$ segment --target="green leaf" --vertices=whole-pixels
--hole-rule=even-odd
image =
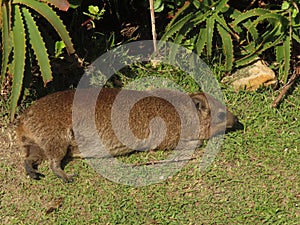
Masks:
[[[65,45],[63,41],[56,41],[55,44],[55,58],[58,58],[63,52],[64,47],[65,49]]]
[[[0,87],[2,87],[4,79],[7,69],[9,57],[9,55],[11,51],[11,47],[10,38],[11,34],[10,29],[10,7],[9,2],[4,2],[4,3],[1,8],[2,12],[1,11],[2,15],[2,59],[0,83]]]
[[[294,19],[298,16],[299,12],[299,10],[294,8],[292,11],[292,18]]]
[[[98,6],[89,5],[88,9],[89,13],[92,13],[90,14],[95,15],[99,13],[99,11],[100,11]]]
[[[191,2],[197,10],[198,9],[201,7],[201,2],[197,0],[192,0],[192,2]]]
[[[237,67],[244,66],[251,63],[256,60],[257,60],[259,55],[255,52],[253,54],[249,54],[244,57],[239,59],[235,61],[235,64]]]
[[[236,27],[239,23],[252,17],[261,16],[262,16],[267,13],[270,13],[270,10],[266,9],[258,8],[253,9],[249,10],[244,13],[241,14],[237,17],[236,17],[232,24],[232,27]]]
[[[50,24],[52,25],[59,35],[66,45],[66,48],[69,54],[71,54],[75,53],[71,39],[66,28],[61,20],[53,10],[46,4],[45,3],[33,0],[13,0],[13,4],[21,4],[26,5],[26,6],[31,8],[47,19]]]
[[[12,39],[14,48],[13,51],[14,52],[12,66],[12,72],[13,76],[12,83],[12,89],[10,102],[11,106],[10,105],[11,113],[11,121],[13,120],[19,97],[21,92],[22,86],[25,67],[25,57],[26,59],[25,53],[26,55],[25,48],[25,34],[24,25],[22,20],[22,16],[18,5],[14,5],[14,16],[15,20],[12,29],[12,34],[13,32]]]
[[[287,37],[281,45],[276,46],[275,50],[276,54],[276,60],[279,64],[280,66],[279,70],[279,74],[284,83],[286,83],[290,69],[290,65],[291,47],[291,41],[289,37]]]
[[[281,9],[283,10],[287,10],[290,6],[290,4],[286,1],[285,0],[282,4]]]
[[[43,1],[51,4],[52,5],[53,5],[59,9],[63,11],[67,11],[69,9],[70,5],[68,1],[66,0],[41,0]]]
[[[167,24],[166,31],[169,31],[175,22],[177,22],[178,17],[183,16],[185,11],[187,11],[189,8],[190,4],[187,4],[185,5],[180,9],[178,11],[168,25]]]
[[[70,8],[76,9],[77,8],[80,6],[83,0],[70,0],[68,1],[70,4]]]
[[[161,0],[154,0],[154,11],[157,12],[162,12],[164,9],[164,2]]]
[[[187,21],[191,20],[194,16],[194,14],[192,13],[190,13],[175,23],[170,29],[166,31],[164,35],[163,35],[161,39],[164,40],[166,40],[173,36],[175,33],[180,31],[183,26],[187,23]]]
[[[209,18],[210,18],[213,13],[213,11],[212,10],[208,10],[204,13],[201,11],[197,12],[195,15],[193,20],[191,21],[193,22],[195,26],[200,24]]]
[[[36,24],[31,15],[28,9],[24,7],[21,8],[22,12],[26,22],[28,31],[29,37],[30,42],[36,56],[38,64],[40,68],[43,79],[45,85],[50,81],[52,80],[52,75],[50,63],[48,56],[47,50],[45,46],[45,44],[39,31]]]
[[[183,39],[185,38],[187,33],[193,28],[193,25],[190,23],[188,23],[184,25],[182,29],[180,29],[180,30],[176,36],[174,40],[174,43],[179,44],[181,44]],[[172,49],[170,56],[170,58],[173,62],[174,61],[177,53],[178,53],[178,49],[176,47],[172,47],[175,49]]]
[[[221,37],[222,41],[222,48],[224,53],[225,59],[225,68],[228,72],[229,71],[232,69],[233,63],[233,45],[231,35],[219,24],[217,24],[217,29]]]
[[[257,59],[259,55],[268,49],[277,45],[282,41],[282,36],[277,36],[276,40],[275,38],[274,40],[274,33],[277,33],[277,31],[275,27],[271,32],[266,32],[264,33],[268,35],[265,40],[263,37],[262,42],[259,43],[254,50],[250,52],[244,57],[235,61],[235,63],[238,67],[246,65],[252,62]],[[283,33],[282,35],[284,35]],[[264,36],[266,36],[265,34]]]
[[[294,31],[292,36],[294,41],[295,40],[298,44],[299,43],[300,45],[300,38],[298,34],[297,36],[295,32]]]
[[[265,20],[270,21],[268,22],[274,26],[282,26],[283,29],[286,29],[288,25],[288,19],[283,16],[280,15],[275,13],[267,13],[265,14],[260,16],[254,21],[252,25],[256,27],[258,24]],[[278,33],[274,35],[280,35],[282,32],[282,30],[278,30]]]
[[[208,57],[211,57],[212,55],[213,43],[213,39],[214,29],[215,19],[212,17],[211,17],[207,19],[206,24],[207,39],[206,41],[207,49],[207,53]]]
[[[219,23],[223,28],[224,29],[229,33],[232,33],[230,34],[234,35],[234,33],[231,29],[227,24],[226,20],[224,19],[222,15],[214,14],[213,16],[217,23]]]
[[[221,12],[225,12],[229,9],[228,8],[227,4],[229,0],[222,0],[220,1],[216,1],[215,3],[216,5],[210,7],[217,13]]]
[[[245,21],[247,22],[243,23],[243,25],[248,31],[248,33],[250,33],[252,40],[251,40],[249,36],[247,42],[253,42],[251,41],[256,42],[258,40],[259,36],[259,34],[255,26],[253,26],[251,21]]]
[[[200,55],[201,55],[206,44],[207,38],[207,33],[205,28],[201,28],[200,27],[199,32],[196,43],[196,50],[199,56]]]

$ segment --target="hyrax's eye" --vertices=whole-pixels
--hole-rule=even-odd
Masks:
[[[218,119],[223,121],[224,119],[225,121],[226,113],[224,112],[219,112],[218,115]]]

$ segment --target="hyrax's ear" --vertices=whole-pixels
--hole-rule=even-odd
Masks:
[[[197,110],[202,111],[208,111],[210,109],[208,101],[204,94],[200,93],[199,94],[195,94],[191,96],[192,99],[197,109]]]

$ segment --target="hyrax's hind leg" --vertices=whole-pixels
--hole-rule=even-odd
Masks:
[[[62,179],[66,182],[71,182],[73,181],[73,177],[77,175],[75,174],[66,174],[61,167],[61,163],[62,159],[60,158],[58,159],[50,159],[50,167],[56,176],[57,176]]]
[[[38,172],[38,164],[39,166],[42,162],[44,158],[44,154],[42,149],[34,142],[28,139],[24,140],[26,139],[24,137],[23,144],[22,148],[23,147],[25,151],[25,157],[24,165],[26,172],[27,175],[34,179],[39,179],[43,176],[42,174]]]
[[[43,159],[39,154],[31,154],[25,159],[24,163],[25,169],[27,174],[32,178],[37,180],[41,179],[39,178],[45,176],[37,171],[39,165],[42,163]]]
[[[25,166],[26,174],[29,175],[31,178],[36,179],[40,179],[41,176],[44,176],[37,171],[39,163],[40,164],[45,159],[43,150],[32,138],[32,137],[31,133],[24,129],[24,127],[21,123],[16,130],[17,138],[17,142],[20,148],[24,151],[25,155],[24,168]]]

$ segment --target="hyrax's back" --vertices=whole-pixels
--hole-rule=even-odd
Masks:
[[[162,90],[158,91],[160,97],[150,96],[154,93],[124,90],[118,95],[121,89],[102,89],[97,100],[95,110],[95,118],[97,130],[102,143],[112,155],[126,154],[135,150],[157,149],[175,149],[180,139],[184,139],[186,144],[195,145],[195,141],[200,143],[201,139],[207,139],[225,127],[232,127],[237,121],[234,115],[225,109],[227,117],[218,119],[211,123],[212,111],[218,118],[219,108],[211,111],[210,107],[219,107],[219,103],[214,99],[208,103],[207,98],[202,94],[193,94],[189,99],[184,95],[177,92]],[[72,122],[72,108],[75,91],[70,90],[52,94],[38,100],[21,116],[17,132],[19,145],[24,149],[26,154],[25,165],[26,172],[31,177],[37,179],[41,176],[37,170],[37,166],[45,159],[50,161],[50,167],[56,175],[66,181],[71,181],[74,175],[67,175],[61,168],[61,162],[69,150],[77,149],[77,143],[75,137],[80,139],[84,145],[85,136],[89,135],[86,131],[86,120],[94,110],[89,107],[90,96],[97,90],[92,89],[82,93],[77,101],[81,104],[75,104],[74,109],[77,113],[76,125],[82,129],[74,129]],[[183,128],[185,129],[185,137],[180,136]],[[132,99],[138,100],[132,105]],[[128,121],[124,122],[127,115]],[[188,128],[194,126],[193,130]],[[152,135],[154,139],[148,138]],[[185,111],[182,116],[181,111]]]

